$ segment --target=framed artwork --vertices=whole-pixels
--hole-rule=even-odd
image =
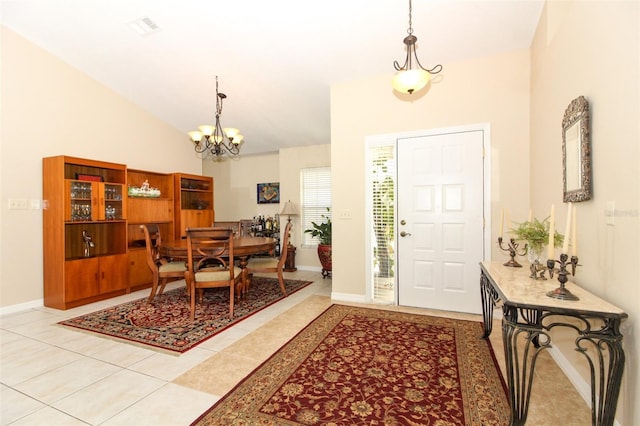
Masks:
[[[275,183],[261,183],[257,184],[257,203],[260,204],[280,203],[280,197],[279,182]]]
[[[76,178],[77,180],[88,181],[103,182],[103,180],[102,176],[98,175],[80,173],[76,173]]]

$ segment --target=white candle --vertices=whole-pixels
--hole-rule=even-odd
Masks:
[[[570,237],[571,231],[572,209],[572,204],[570,201],[568,204],[567,216],[565,228],[565,233],[562,251],[563,254],[568,254],[568,248]]]
[[[531,223],[533,219],[533,216],[531,208],[529,211],[528,222]]]
[[[551,205],[550,220],[549,236],[548,243],[548,251],[547,256],[550,260],[555,258],[554,251],[554,245],[555,223],[555,207],[553,204]]]
[[[503,234],[504,216],[504,208],[502,208],[501,211],[500,220],[499,233],[499,237],[502,238]]]
[[[506,210],[506,214],[507,230],[508,238],[510,238],[511,230],[512,229],[510,215],[510,210],[508,209]]]
[[[577,247],[576,226],[577,228],[576,221],[576,207],[574,206],[573,208],[572,225],[571,241],[572,245],[572,256],[577,256]]]

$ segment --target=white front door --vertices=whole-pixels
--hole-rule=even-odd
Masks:
[[[481,313],[478,264],[483,260],[484,233],[483,228],[483,131],[477,130],[398,139],[398,213],[397,217],[398,265],[398,299],[400,305],[470,313]]]

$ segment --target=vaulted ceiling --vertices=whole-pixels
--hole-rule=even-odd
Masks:
[[[393,60],[404,60],[404,39],[408,25],[408,0],[327,0],[313,3],[298,0],[2,0],[0,17],[2,24],[92,77],[181,131],[194,130],[198,125],[213,122],[215,99],[215,75],[220,77],[220,91],[227,95],[222,116],[222,126],[238,127],[245,137],[243,153],[276,152],[280,147],[330,143],[329,100],[330,84],[387,74],[393,76]],[[545,0],[413,0],[413,30],[418,39],[418,55],[424,66],[445,64],[530,46]],[[128,24],[146,17],[158,26],[158,31],[141,36]]]

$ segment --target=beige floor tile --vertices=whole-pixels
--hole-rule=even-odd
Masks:
[[[215,352],[197,347],[183,354],[177,356],[172,354],[156,353],[130,366],[129,370],[135,371],[157,378],[167,381],[170,381],[199,364],[213,355]]]
[[[9,357],[9,359],[2,359],[2,369],[0,374],[3,384],[10,385],[14,385],[75,361],[81,358],[82,355],[52,346],[47,345],[44,349],[33,351],[26,350],[21,354]],[[26,364],[30,368],[23,368]]]
[[[215,395],[220,396],[225,394],[252,371],[253,371],[258,364],[255,359],[247,358],[230,353],[226,351],[222,351],[208,359],[198,366],[175,379],[172,383]]]
[[[123,367],[127,367],[152,356],[158,352],[156,351],[132,344],[119,342],[108,338],[99,338],[91,348],[84,353],[85,355]]]
[[[0,398],[2,410],[0,417],[0,425],[4,426],[24,417],[34,413],[47,406],[42,403],[24,394],[4,385],[0,385]]]
[[[130,407],[105,422],[100,426],[119,426],[126,425],[147,426],[170,425],[188,425],[217,401],[218,398],[208,393],[201,392],[174,384],[168,383]]]
[[[67,396],[87,386],[113,374],[121,370],[119,367],[97,360],[85,357],[58,368],[47,372],[13,386],[19,391],[23,392],[44,403],[50,404]]]
[[[92,425],[98,425],[116,415],[125,409],[163,386],[166,382],[142,374],[126,370],[122,370],[88,386],[77,392],[52,404],[54,408],[58,409]]]
[[[69,415],[47,406],[12,423],[11,426],[45,426],[43,425],[52,426],[86,426],[86,423]]]

